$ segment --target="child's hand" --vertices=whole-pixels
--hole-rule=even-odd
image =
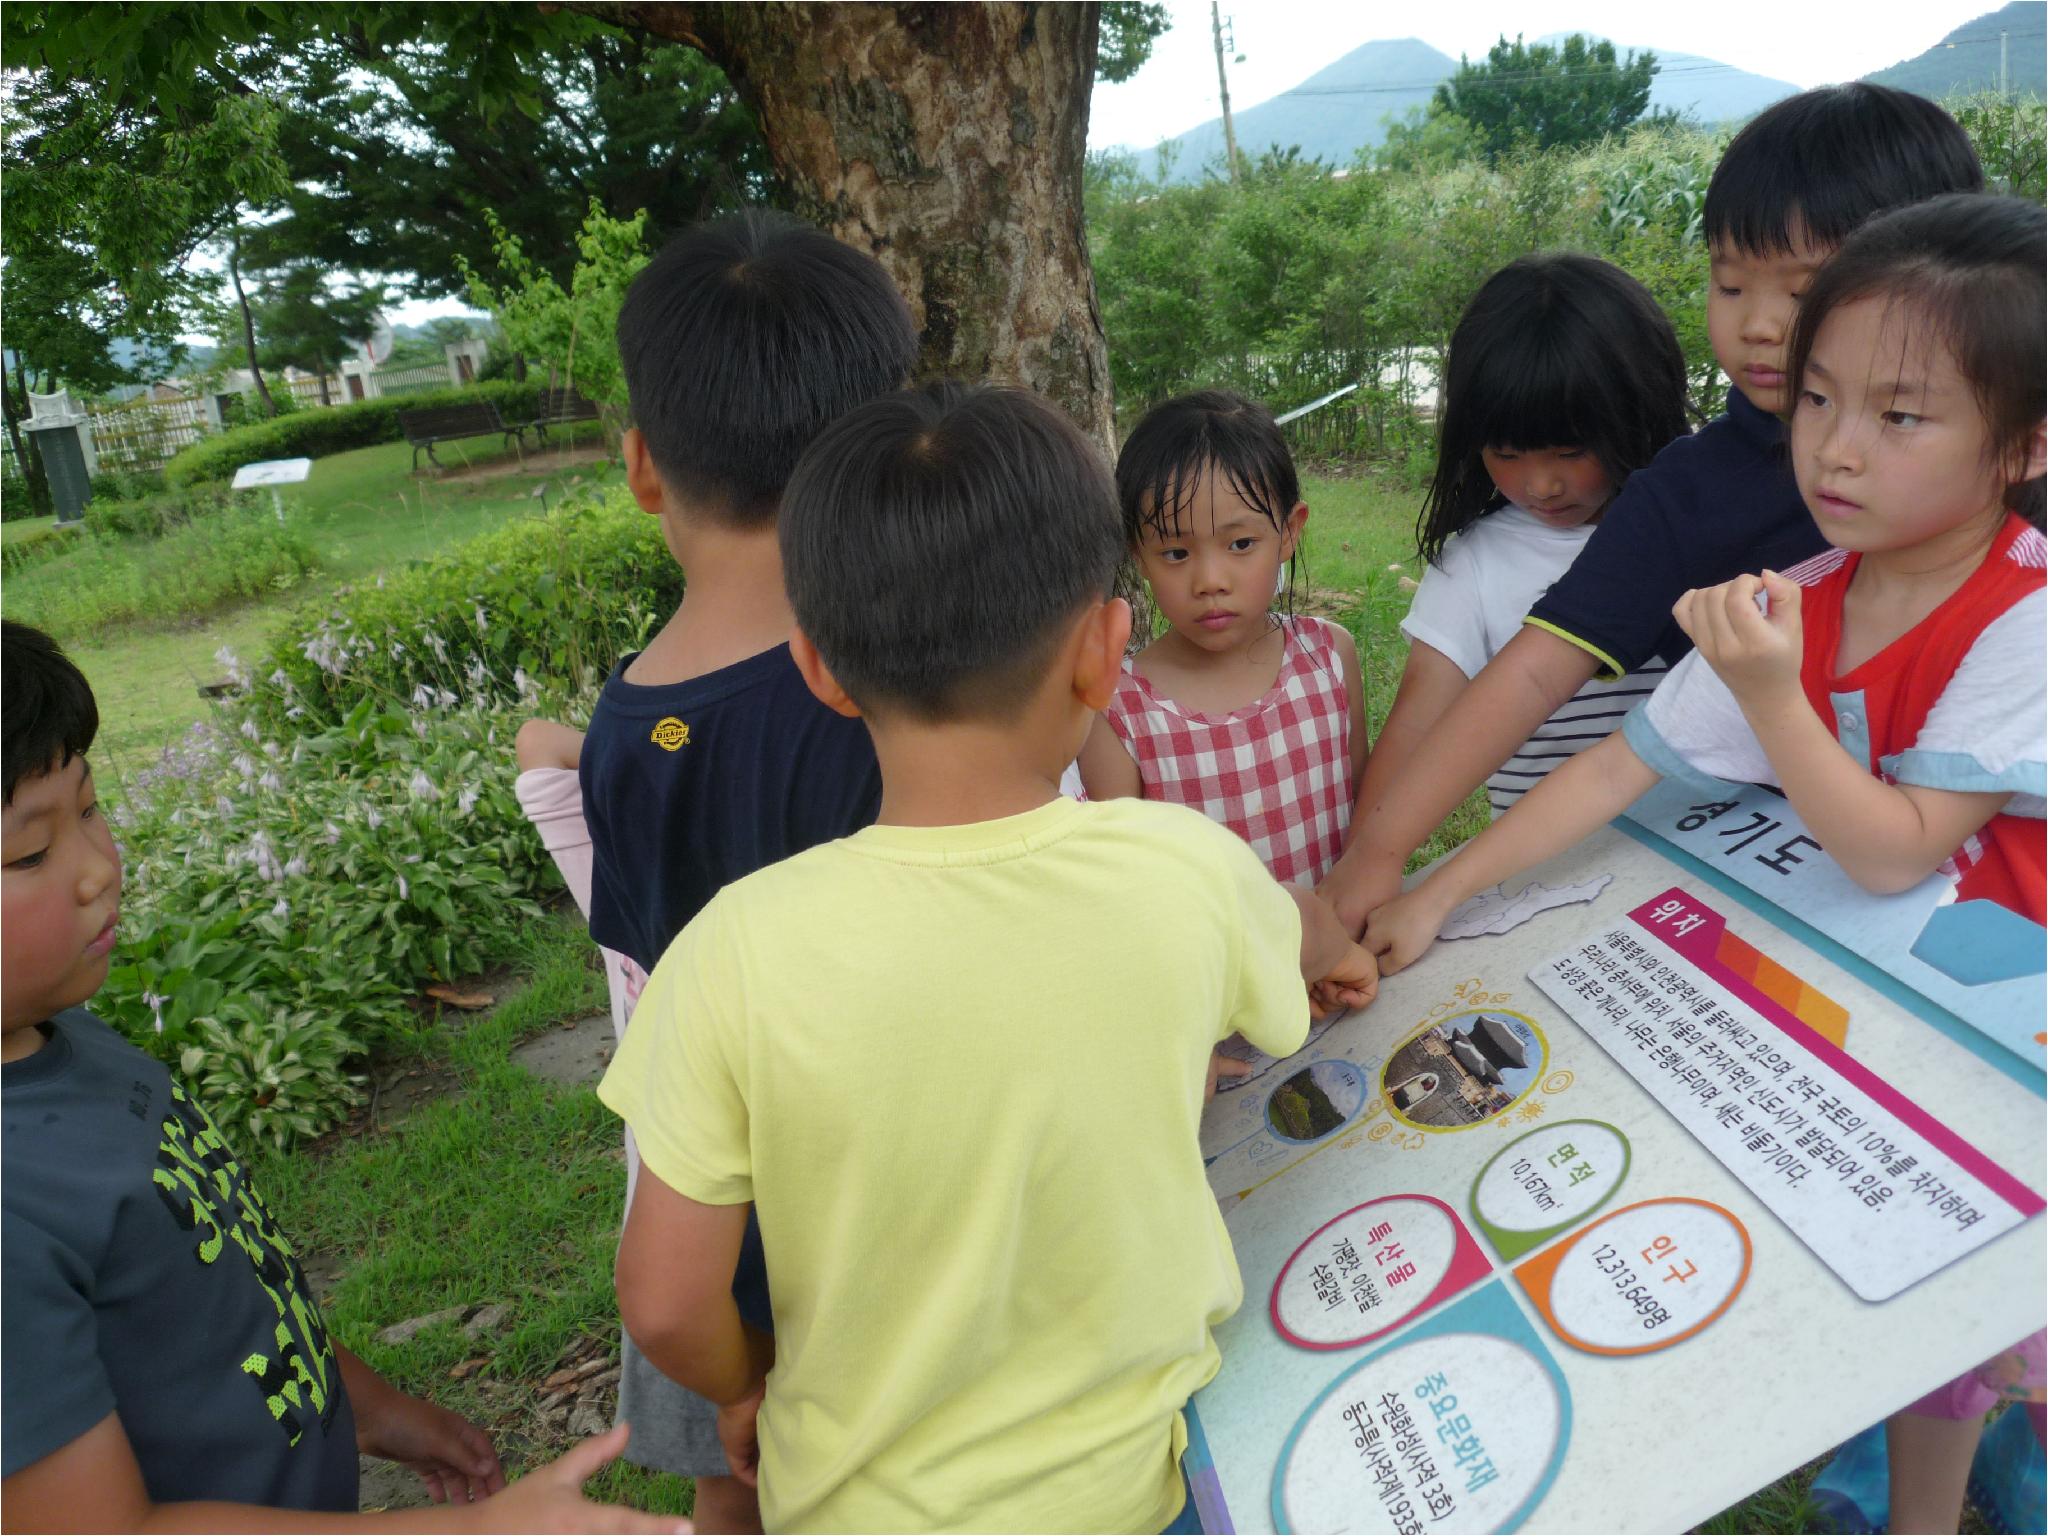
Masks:
[[[738,1402],[719,1408],[716,1422],[717,1433],[732,1475],[747,1487],[757,1487],[759,1455],[758,1432],[758,1415],[765,1393],[765,1382]]]
[[[475,1512],[477,1529],[504,1532],[643,1533],[692,1533],[695,1528],[690,1521],[670,1516],[653,1516],[622,1507],[593,1502],[582,1495],[582,1484],[620,1454],[628,1442],[629,1426],[623,1423],[604,1434],[581,1441],[555,1461],[526,1474]]]
[[[1250,1076],[1253,1069],[1249,1062],[1225,1055],[1219,1051],[1212,1051],[1205,1082],[1204,1103],[1210,1102],[1215,1097],[1219,1082],[1223,1078],[1242,1078]]]
[[[499,1458],[484,1430],[453,1412],[387,1386],[353,1403],[359,1452],[404,1464],[419,1474],[433,1503],[477,1501],[500,1492],[506,1485]]]
[[[1376,997],[1380,969],[1373,955],[1361,945],[1352,943],[1335,966],[1309,986],[1312,1015],[1319,1020],[1347,1010],[1365,1009]]]
[[[1450,910],[1432,888],[1438,883],[1432,878],[1370,913],[1362,942],[1364,947],[1377,956],[1381,974],[1393,975],[1421,957],[1435,941]]]
[[[1707,663],[1739,702],[1754,702],[1799,688],[1803,645],[1800,586],[1768,570],[1760,576],[1742,576],[1716,587],[1687,591],[1673,608],[1674,617]],[[1759,593],[1768,600],[1768,614],[1758,608]]]

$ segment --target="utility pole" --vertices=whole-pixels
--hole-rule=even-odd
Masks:
[[[1217,65],[1222,119],[1230,178],[1233,184],[1240,182],[1240,166],[1228,91],[1222,23],[1218,0],[1212,0],[1212,29]]]
[[[2008,74],[2007,69],[2007,45],[2008,33],[2002,30],[2000,34],[2001,53],[2000,60],[1999,91],[2001,99],[2005,99],[2007,95]]]

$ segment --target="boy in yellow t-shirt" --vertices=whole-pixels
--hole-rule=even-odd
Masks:
[[[787,487],[780,533],[800,668],[821,700],[870,724],[885,786],[877,825],[728,885],[681,934],[657,968],[600,1096],[633,1127],[644,1161],[616,1272],[625,1327],[663,1371],[724,1406],[719,1427],[735,1470],[756,1468],[768,1530],[1162,1530],[1184,1507],[1182,1405],[1218,1369],[1211,1329],[1241,1302],[1241,1280],[1199,1156],[1198,1122],[1212,1047],[1235,1030],[1275,1056],[1299,1048],[1310,1016],[1303,980],[1352,1006],[1369,1000],[1377,972],[1316,897],[1279,887],[1238,838],[1183,807],[1137,800],[1082,805],[1059,797],[1057,783],[1116,681],[1131,613],[1107,595],[1123,542],[1107,465],[1058,409],[1022,392],[938,386],[861,406],[816,439]],[[757,1206],[772,1285],[775,1342],[742,1326],[728,1288],[749,1202]]]

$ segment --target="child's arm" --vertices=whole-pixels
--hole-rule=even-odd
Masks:
[[[1367,769],[1371,751],[1365,707],[1361,661],[1356,639],[1347,628],[1337,625],[1335,642],[1345,673],[1350,721],[1350,767],[1352,784],[1358,785]]]
[[[1424,740],[1468,686],[1468,679],[1458,665],[1432,645],[1413,639],[1391,710],[1372,748],[1357,795],[1358,804],[1378,804],[1387,796]]]
[[[743,1324],[731,1291],[749,1205],[707,1205],[678,1194],[643,1161],[616,1262],[615,1280],[623,1324],[650,1361],[674,1380],[724,1409],[759,1391],[773,1358],[773,1339]]]
[[[515,757],[518,769],[523,772],[539,768],[557,767],[572,770],[578,767],[585,734],[558,722],[536,718],[523,722],[515,737]]]
[[[402,1510],[370,1514],[312,1512],[215,1501],[152,1503],[119,1414],[112,1413],[70,1443],[0,1482],[0,1519],[6,1531],[241,1532],[316,1533],[554,1531],[595,1532],[689,1532],[691,1523],[594,1503],[582,1497],[581,1484],[619,1454],[628,1442],[626,1425],[585,1441],[491,1497],[432,1510]]]
[[[1675,617],[1741,708],[1789,800],[1819,842],[1850,877],[1867,890],[1882,894],[1906,890],[1931,874],[2004,806],[2008,792],[1968,792],[1883,782],[1848,754],[1805,697],[1800,680],[1803,639],[1800,586],[1768,571],[1684,594],[1674,609]],[[1768,616],[1755,606],[1759,590],[1769,595]]]
[[[1403,867],[1409,855],[1547,719],[1593,677],[1598,665],[1591,654],[1545,630],[1526,624],[1462,691],[1415,748],[1393,783],[1378,775],[1361,791],[1352,816],[1350,844],[1320,887],[1344,923],[1355,931],[1362,927],[1367,913],[1398,895]]]
[[[1657,782],[1658,777],[1618,732],[1560,765],[1519,801],[1515,807],[1462,848],[1417,887],[1371,912],[1363,941],[1386,974],[1397,972],[1426,952],[1452,910],[1470,896],[1572,846],[1626,808]]]
[[[1098,713],[1084,742],[1078,759],[1083,785],[1090,801],[1141,797],[1142,782],[1138,765],[1103,715]]]

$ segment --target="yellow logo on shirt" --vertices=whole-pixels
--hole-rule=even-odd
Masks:
[[[672,716],[663,718],[654,727],[650,736],[651,741],[672,753],[690,742],[690,731],[688,725],[677,718]]]

